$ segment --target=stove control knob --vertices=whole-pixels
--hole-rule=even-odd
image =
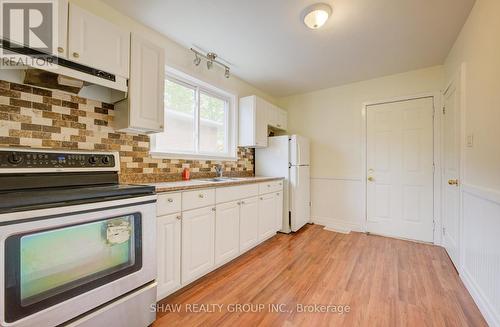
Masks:
[[[97,162],[97,158],[95,156],[91,156],[88,160],[89,163],[93,165],[95,165]]]
[[[108,165],[111,161],[110,157],[108,156],[103,156],[101,160],[103,164]]]
[[[13,153],[8,156],[8,162],[14,165],[20,164],[23,161],[23,157],[17,154],[17,153]]]

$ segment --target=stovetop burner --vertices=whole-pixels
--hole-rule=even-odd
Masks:
[[[3,148],[0,152],[0,213],[21,211],[111,200],[142,196],[155,194],[155,187],[135,185],[120,185],[118,180],[119,164],[119,154],[115,152],[102,152],[62,151],[27,149]]]

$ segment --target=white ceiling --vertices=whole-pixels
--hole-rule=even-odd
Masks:
[[[333,7],[333,16],[321,30],[309,30],[300,19],[301,13],[308,5],[322,1],[304,0],[103,0],[108,4],[127,15],[160,32],[188,48],[194,46],[214,52],[232,64],[232,73],[272,95],[281,96],[304,92],[431,66],[443,63],[470,11],[475,0],[322,0]]]

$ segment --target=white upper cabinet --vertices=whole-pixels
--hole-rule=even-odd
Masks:
[[[70,2],[69,8],[68,49],[68,56],[69,60],[127,78],[129,77],[130,33],[107,21],[86,11],[71,3]]]
[[[240,99],[239,114],[239,146],[250,147],[267,147],[268,126],[270,126],[282,130],[286,130],[287,124],[287,114],[283,109],[279,108],[259,97],[255,96],[248,96]]]
[[[239,146],[248,147],[267,147],[267,123],[268,117],[267,108],[263,105],[266,103],[261,99],[255,96],[249,96],[240,99],[239,114]]]
[[[130,75],[128,99],[121,102],[116,105],[116,110],[117,114],[115,118],[117,129],[127,131],[141,131],[149,133],[164,131],[164,91],[165,79],[164,75],[165,59],[165,53],[164,49],[145,39],[133,33],[131,37]]]
[[[68,29],[68,0],[58,0],[57,2],[58,8],[57,6],[58,12],[58,23],[57,48],[55,49],[53,54],[56,56],[66,58],[67,56]]]

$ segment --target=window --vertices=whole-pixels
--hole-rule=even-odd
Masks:
[[[235,96],[179,72],[167,68],[167,76],[165,80],[165,132],[152,135],[152,151],[153,155],[172,158],[193,159],[213,159],[236,160],[236,133]]]

